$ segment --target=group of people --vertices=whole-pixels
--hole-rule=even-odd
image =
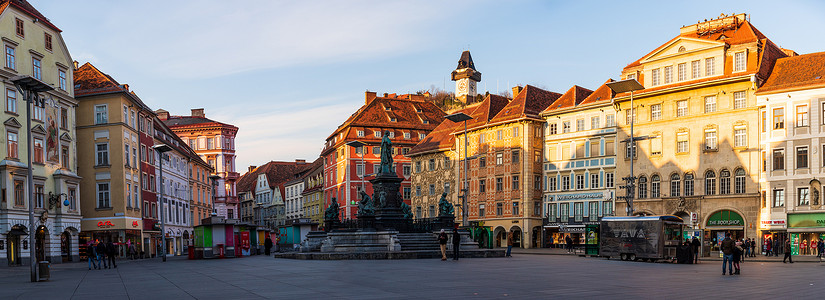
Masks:
[[[117,268],[116,260],[119,250],[117,245],[110,241],[107,243],[101,242],[98,240],[88,242],[86,247],[90,271],[94,266],[94,269],[108,268]]]
[[[453,247],[453,260],[458,260],[460,255],[459,251],[460,251],[461,238],[459,233],[457,229],[453,229],[452,237]],[[439,243],[442,256],[442,261],[447,261],[446,251],[446,247],[448,240],[448,236],[445,230],[441,229],[437,239]],[[511,248],[511,244],[508,248],[507,254],[509,257],[509,249]]]
[[[740,262],[745,254],[745,248],[747,245],[741,239],[737,240],[730,239],[730,233],[727,233],[724,240],[721,242],[720,249],[723,254],[722,274],[726,275],[726,267],[729,275],[740,275]]]

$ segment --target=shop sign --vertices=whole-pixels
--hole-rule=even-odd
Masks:
[[[788,224],[789,228],[800,228],[821,227],[825,227],[825,213],[811,213],[807,214],[788,214]]]
[[[139,225],[138,221],[133,221],[132,223],[132,227],[135,228],[137,228]]]
[[[571,227],[573,226],[560,226],[560,230],[559,231],[563,233],[584,233],[586,232],[586,228],[583,226]]]
[[[112,223],[113,222],[106,220],[108,221],[100,221],[97,223],[97,227],[102,228],[108,228],[116,226]]]
[[[738,213],[728,210],[721,210],[711,215],[708,219],[706,225],[709,226],[744,226],[744,221],[742,217]]]
[[[762,228],[768,228],[774,226],[786,227],[786,221],[784,220],[761,220],[760,223]]]
[[[578,193],[576,194],[569,194],[555,195],[555,200],[559,201],[564,200],[576,200],[599,199],[603,199],[605,194],[601,193]]]

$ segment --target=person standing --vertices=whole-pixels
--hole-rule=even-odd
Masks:
[[[135,244],[130,244],[129,247],[130,259],[135,260],[137,256],[137,252],[135,246]]]
[[[751,250],[751,257],[755,257],[755,251],[756,243],[757,243],[755,239],[751,238],[751,244],[750,242]]]
[[[817,256],[821,262],[822,257],[823,255],[823,251],[825,251],[825,240],[824,242],[821,238],[818,242],[817,246],[818,254]]]
[[[106,254],[107,252],[106,247],[104,243],[99,241],[96,241],[96,246],[98,265],[104,268],[108,269],[110,267],[107,265],[106,258]]]
[[[568,254],[573,252],[573,239],[569,236],[571,235],[567,235],[565,238],[565,240]]]
[[[793,263],[791,250],[791,246],[790,239],[786,239],[785,246],[785,250],[784,254],[783,263],[786,263],[786,261],[790,261],[790,263]]]
[[[458,229],[454,229],[453,235],[452,240],[453,238],[453,260],[458,260],[460,255],[460,251],[461,237],[459,233]]]
[[[773,240],[772,243],[773,244],[772,248],[772,252],[776,258],[777,256],[778,258],[778,254],[781,249],[779,249],[780,247],[780,242],[776,240]],[[789,247],[788,249],[790,249]]]
[[[89,269],[90,271],[94,265],[94,269],[99,269],[99,265],[95,262],[97,258],[97,255],[95,247],[92,241],[88,241],[86,248],[86,252],[88,259],[89,265]]]
[[[269,256],[271,254],[271,250],[273,243],[270,237],[267,234],[267,236],[264,243],[265,249],[265,255]]]
[[[699,250],[701,246],[701,242],[697,239],[699,238],[694,237],[692,240],[691,244],[694,256],[694,264],[698,264]]]
[[[736,272],[732,274],[740,275],[740,264],[739,264],[742,259],[743,249],[741,240],[737,240],[735,243],[735,246],[733,250],[733,258],[732,260],[735,271]]]
[[[448,237],[444,229],[441,229],[437,239],[439,243],[440,249],[442,256],[441,260],[446,262],[447,258],[446,253],[446,249],[448,238]]]
[[[107,251],[107,255],[109,262],[109,267],[113,268],[117,268],[116,260],[116,256],[118,256],[119,252],[118,246],[113,243],[113,242],[109,241],[106,245]]]
[[[506,236],[507,242],[507,246],[506,257],[511,257],[511,251],[513,244],[513,232],[511,229],[507,234],[507,238]]]
[[[734,275],[733,270],[733,259],[734,243],[731,239],[729,233],[726,233],[725,238],[721,243],[720,247],[723,254],[723,262],[722,267],[723,275],[727,274],[726,273],[725,267],[728,266],[729,275]]]
[[[772,254],[772,241],[770,237],[769,238],[765,240],[764,245],[765,243],[765,256],[771,256]]]

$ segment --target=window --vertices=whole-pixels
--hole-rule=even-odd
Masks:
[[[589,214],[590,220],[595,220],[599,214],[599,202],[595,201],[591,201],[593,202],[589,202]]]
[[[691,62],[692,73],[691,75],[693,79],[701,77],[700,61],[698,60],[696,60]]]
[[[662,104],[655,104],[651,105],[651,120],[653,121],[657,120],[661,120],[662,116]]]
[[[25,197],[26,199],[25,193],[24,182],[21,180],[15,180],[14,183],[14,196],[15,206],[25,206]]]
[[[44,156],[44,144],[43,139],[39,138],[34,138],[34,147],[33,158],[33,162],[43,164],[45,159]]]
[[[734,71],[744,71],[746,66],[746,54],[743,50],[743,52],[738,52],[734,54]]]
[[[677,133],[677,153],[687,153],[689,149],[688,142],[688,133],[686,132],[681,132]]]
[[[592,173],[594,174],[590,174],[590,188],[595,189],[595,188],[599,188],[599,177],[598,173]]]
[[[634,158],[636,158],[637,153],[636,152],[636,147],[635,143],[626,143],[626,147],[625,158],[627,159],[631,158],[631,155]]]
[[[662,139],[661,135],[655,135],[650,136],[650,152],[651,156],[663,155],[662,154]]]
[[[734,132],[734,146],[737,147],[746,147],[747,145],[747,141],[746,128],[742,127],[735,127]]]
[[[595,129],[600,128],[600,117],[598,116],[594,116],[592,117],[591,118],[591,129]]]
[[[680,176],[677,174],[672,174],[670,178],[670,196],[675,197],[681,196],[680,195],[680,187],[681,183],[680,180]]]
[[[97,166],[105,166],[109,165],[109,161],[108,144],[106,143],[98,143],[100,144],[96,144],[96,148]]]
[[[435,186],[434,184],[430,184],[429,187],[429,195],[435,195],[436,193]]]
[[[584,188],[585,181],[584,179],[584,175],[577,174],[576,177],[576,189],[579,190],[583,190]]]
[[[132,207],[132,203],[131,188],[131,183],[127,183],[126,188],[126,207]]]
[[[678,79],[679,81],[683,81],[686,80],[687,76],[687,63],[679,63],[677,69],[678,75]]]
[[[684,182],[684,196],[692,196],[695,194],[694,181],[694,175],[691,173],[685,175]]]
[[[402,193],[403,199],[410,199],[411,193],[411,188],[409,187],[403,187],[403,189]]]
[[[762,123],[761,132],[764,133],[766,132],[768,127],[767,118],[767,111],[763,110],[761,112],[761,119]],[[825,105],[823,105],[823,113],[825,113]]]
[[[421,163],[419,160],[417,163],[416,161],[415,167],[415,171],[416,173],[420,173],[421,171]]]
[[[479,204],[478,209],[478,216],[480,217],[484,217],[485,215],[485,204]]]
[[[797,169],[801,169],[808,168],[809,163],[808,162],[808,148],[809,147],[806,146],[802,147],[797,147],[796,150],[796,167]]]
[[[562,176],[562,190],[569,190],[570,188],[570,176]]]
[[[629,109],[625,110],[626,114],[626,124],[630,124],[633,122],[635,122],[636,114],[637,112],[635,108],[631,109]]]
[[[609,201],[605,201],[604,203],[603,201],[603,210],[602,214],[606,216],[612,216],[613,214],[613,203]]]
[[[716,110],[716,96],[707,96],[705,97],[704,98],[704,112],[707,113],[715,112]]]
[[[380,154],[380,147],[373,147],[372,150],[372,154],[376,155]]]
[[[60,119],[61,128],[67,129],[68,127],[68,109],[64,107],[61,107],[60,110],[60,115],[61,121]]]
[[[41,185],[35,185],[35,207],[38,208],[43,208],[44,206],[44,187]]]
[[[585,120],[583,119],[577,119],[576,121],[577,127],[577,131],[581,131],[585,130]]]
[[[574,218],[576,222],[581,222],[583,218],[584,207],[582,206],[584,205],[583,202],[575,202],[574,205]]]
[[[566,222],[570,215],[570,212],[569,203],[560,203],[559,206],[559,218],[563,219],[562,220],[562,222]]]
[[[406,139],[410,139],[411,135],[409,132],[404,132],[403,134],[403,138]]]
[[[426,136],[427,135],[423,133],[419,133],[418,136],[420,140],[423,140]]]
[[[44,33],[44,41],[45,49],[52,51],[52,36],[48,33]]]
[[[678,117],[686,116],[688,113],[688,101],[686,100],[681,100],[676,102],[676,108],[677,106],[676,115]]]
[[[710,76],[715,74],[715,58],[711,57],[712,58],[706,58],[705,61],[705,76]]]
[[[403,176],[408,177],[411,175],[411,166],[408,164],[404,164],[402,167],[402,172]],[[362,166],[362,173],[363,171],[363,164]]]
[[[740,168],[735,171],[734,193],[738,194],[742,194],[745,193],[746,183],[746,174],[744,170]]]
[[[808,107],[807,105],[798,105],[800,106],[796,106],[796,127],[804,127],[808,126],[809,122]]]
[[[549,125],[549,134],[553,135],[557,134],[557,124],[555,123],[553,123]],[[825,106],[825,105],[823,106],[824,108]]]
[[[659,175],[654,175],[652,176],[651,177],[651,198],[659,198],[660,196],[660,179]]]
[[[444,182],[443,191],[445,193],[450,193],[451,189],[450,190],[451,185],[449,181],[445,181],[447,182]]]
[[[357,136],[360,137],[364,137],[364,130],[357,130]]]
[[[76,189],[74,188],[70,188],[68,193],[69,207],[70,210],[76,210],[77,208],[76,193]]]
[[[797,191],[797,196],[798,200],[797,205],[801,206],[805,205],[809,205],[810,197],[809,192],[809,188],[805,187],[806,188],[798,188]]]
[[[773,111],[773,121],[774,125],[773,129],[784,129],[784,108],[774,108]]]
[[[103,183],[97,183],[97,208],[107,208],[111,207],[110,201],[109,182]]]
[[[551,191],[556,191],[558,182],[557,181],[557,177],[555,176],[550,176],[548,179],[548,190]]]
[[[7,131],[7,156],[10,158],[18,158],[18,136],[17,132]]]
[[[20,18],[15,18],[16,30],[16,34],[21,37],[25,37],[24,24],[23,20],[19,19]]]
[[[717,132],[714,128],[713,130],[706,130],[705,133],[705,150],[717,150]]]
[[[42,69],[41,60],[37,58],[33,57],[32,58],[32,76],[38,80],[42,80]]]
[[[96,105],[95,108],[95,124],[104,124],[108,122],[107,111],[107,106],[105,105]]]
[[[496,215],[501,216],[503,215],[503,203],[496,203]]]
[[[13,113],[17,113],[16,91],[11,89],[7,89],[6,94],[6,111]]]
[[[125,165],[127,166],[131,166],[130,161],[130,147],[128,143],[126,143],[124,144],[125,148]]]
[[[563,124],[562,128],[563,126],[562,132],[565,133],[569,133],[571,129],[571,126],[570,121],[564,121]]]
[[[479,160],[479,167],[483,168],[486,167],[486,157],[480,157]]]
[[[14,70],[15,68],[15,48],[8,45],[5,45],[5,67],[9,69]]]
[[[774,190],[773,193],[773,207],[784,207],[785,203],[785,199],[784,190],[778,189],[780,190]]]
[[[512,201],[512,215],[517,216],[520,214],[519,203],[518,201],[514,201],[513,203]]]
[[[503,191],[504,189],[503,182],[503,178],[501,177],[497,177],[496,180],[496,191],[499,192]]]
[[[45,106],[41,106],[36,104],[32,104],[33,107],[32,120],[44,121],[44,116]]]
[[[609,188],[613,188],[614,186],[614,174],[612,173],[605,173],[605,187]]]
[[[421,186],[416,186],[416,195],[417,197],[421,197]]]
[[[653,69],[651,72],[651,85],[656,86],[656,85],[660,85],[660,69],[656,68],[658,69]]]
[[[482,178],[483,179],[479,179],[479,192],[481,193],[485,193],[486,191],[486,179]]]
[[[518,149],[512,151],[512,155],[511,160],[513,164],[515,164],[519,163],[520,159],[520,153]]]
[[[773,170],[784,170],[784,149],[774,149],[773,152]]]
[[[647,177],[643,176],[642,175],[639,179],[638,190],[638,197],[639,199],[643,199],[647,198],[648,186]]]
[[[607,127],[612,127],[616,126],[615,117],[615,115],[609,114],[605,116],[606,120],[605,125]]]
[[[668,66],[664,67],[664,83],[667,84],[672,82],[672,66]]]
[[[746,95],[745,91],[738,91],[733,93],[734,103],[734,109],[736,109],[745,108],[747,104],[746,101]]]
[[[500,153],[496,153],[495,161],[496,165],[503,165],[503,153],[499,152]]]
[[[70,168],[69,159],[70,161],[69,154],[69,147],[67,146],[62,146],[61,149],[61,166],[64,168],[68,169]]]
[[[730,186],[730,182],[731,178],[730,173],[728,170],[721,170],[720,173],[720,194],[724,195],[729,194],[731,193]]]

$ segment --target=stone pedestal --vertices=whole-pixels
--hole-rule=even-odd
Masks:
[[[332,232],[328,233],[320,248],[321,252],[345,252],[349,253],[364,252],[394,252],[401,251],[401,246],[397,237],[398,231],[357,231],[355,232]]]
[[[404,214],[401,208],[402,200],[402,196],[400,193],[402,178],[397,177],[395,173],[383,173],[370,180],[373,186],[374,192],[374,201],[376,209],[375,216],[375,227],[379,230],[390,230],[404,227],[402,226],[410,221],[404,218]]]
[[[436,219],[437,224],[434,224],[433,229],[435,231],[437,231],[441,229],[453,229],[455,225],[455,217],[453,216],[440,216]]]
[[[327,239],[327,233],[322,231],[311,231],[306,235],[306,239],[300,244],[300,252],[320,251],[321,246],[322,242]]]

